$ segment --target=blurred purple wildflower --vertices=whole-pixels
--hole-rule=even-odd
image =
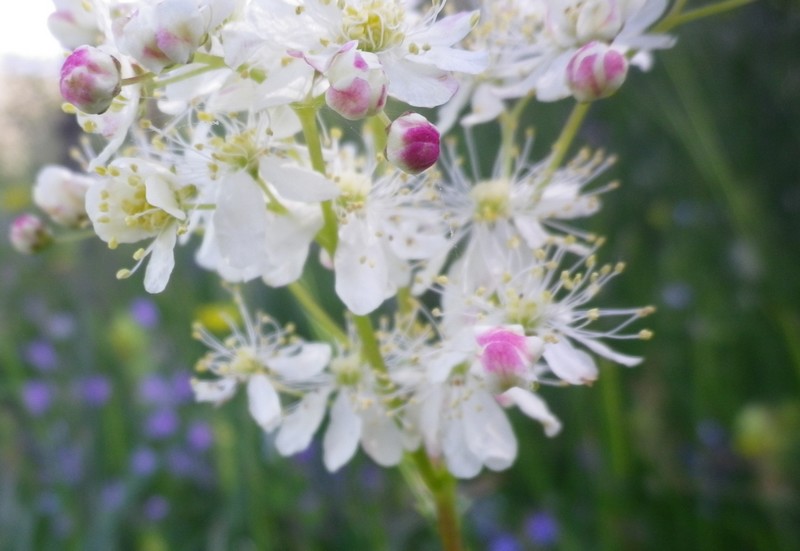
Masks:
[[[145,500],[143,512],[146,518],[153,522],[157,522],[165,518],[169,512],[170,508],[169,502],[162,495],[154,495]]]
[[[149,415],[145,422],[145,434],[149,437],[155,439],[162,439],[170,437],[178,430],[180,421],[178,416],[174,410],[167,408],[163,408],[157,410]]]
[[[188,370],[182,370],[173,374],[171,380],[171,384],[173,395],[173,399],[178,403],[194,402],[194,393],[191,386],[191,380],[192,376]]]
[[[79,443],[71,446],[66,446],[56,451],[55,456],[58,458],[55,464],[58,481],[71,485],[75,485],[79,483],[84,479],[85,471],[85,455],[86,451]]]
[[[53,397],[53,391],[50,384],[41,380],[29,380],[24,383],[22,390],[22,401],[27,411],[34,416],[40,416],[47,412],[52,403]]]
[[[119,480],[115,480],[106,484],[102,489],[100,498],[102,507],[104,511],[114,511],[118,510],[124,505],[127,495],[127,490],[123,481]]]
[[[138,392],[142,401],[147,404],[164,406],[171,405],[174,401],[172,389],[170,383],[158,374],[151,374],[146,376],[140,381]]]
[[[23,355],[25,361],[37,370],[41,372],[49,372],[56,369],[58,362],[58,358],[54,346],[48,341],[44,339],[35,339],[27,344],[24,350]]]
[[[148,298],[140,297],[133,300],[129,310],[132,317],[137,324],[146,329],[153,329],[159,324],[160,318],[160,314],[157,306],[154,301]]]
[[[171,449],[167,454],[166,462],[167,464],[167,469],[173,474],[179,477],[189,477],[195,472],[195,462],[192,456],[184,450],[178,449]]]
[[[48,315],[45,322],[45,330],[48,336],[56,340],[65,340],[71,337],[74,333],[76,329],[76,321],[73,314],[66,312],[56,312]]]
[[[101,407],[107,403],[112,394],[112,385],[108,378],[103,375],[95,374],[83,378],[77,381],[75,395],[88,406],[94,408]]]
[[[137,476],[145,477],[155,472],[158,466],[158,458],[156,454],[152,449],[144,447],[137,448],[132,454],[130,461],[130,468]]]
[[[502,534],[492,539],[488,547],[489,551],[522,551],[522,547],[512,534]]]
[[[206,422],[200,421],[195,421],[188,427],[186,436],[188,445],[191,450],[198,452],[203,452],[209,449],[213,443],[213,433],[211,428]]]
[[[525,532],[532,543],[539,546],[549,546],[556,543],[560,532],[558,523],[554,516],[546,511],[540,511],[532,514],[527,520],[525,524]]]

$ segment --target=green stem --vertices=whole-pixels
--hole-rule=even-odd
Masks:
[[[653,32],[662,33],[684,24],[700,19],[720,14],[756,1],[754,0],[723,0],[723,1],[691,10],[686,12],[681,12],[680,9],[673,9],[667,17],[652,28]],[[682,2],[681,7],[686,3]]]
[[[367,119],[366,124],[372,133],[374,142],[375,153],[379,154],[383,152],[386,146],[387,138],[387,128],[391,125],[392,121],[388,117],[384,111],[382,111],[374,116]]]
[[[148,72],[133,77],[125,78],[121,80],[121,86],[126,86],[136,84],[154,79],[156,75],[153,73]]]
[[[554,144],[552,148],[550,160],[546,168],[542,179],[538,185],[542,188],[546,187],[555,172],[561,165],[589,110],[591,104],[587,102],[577,102],[567,120],[557,140]]]
[[[380,346],[371,321],[368,316],[361,315],[353,317],[354,324],[362,345],[362,354],[364,358],[379,374],[387,374],[387,368],[380,350]]]
[[[267,208],[281,215],[286,215],[289,211],[279,200],[266,183],[259,175],[257,169],[251,171],[251,175],[261,190],[262,190],[269,200]]]
[[[92,229],[86,229],[84,230],[80,230],[59,234],[53,238],[53,242],[58,243],[63,243],[79,241],[93,237],[97,235]]]
[[[295,298],[305,310],[307,318],[311,320],[320,330],[336,340],[345,343],[349,340],[347,334],[341,328],[318,303],[303,283],[297,281],[288,285],[289,290]]]
[[[319,132],[316,119],[317,111],[317,106],[313,104],[295,104],[293,108],[300,121],[305,141],[309,154],[313,169],[321,174],[325,175],[325,165]],[[338,224],[333,207],[332,201],[323,201],[321,205],[323,217],[323,227],[317,235],[316,240],[325,250],[333,258],[338,242]]]
[[[453,476],[445,468],[434,466],[424,449],[421,448],[412,454],[417,470],[428,489],[432,495],[435,506],[437,521],[437,528],[443,551],[463,551],[464,547],[462,542],[459,516],[457,507],[456,482]]]

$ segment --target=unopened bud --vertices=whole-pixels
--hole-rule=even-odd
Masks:
[[[502,376],[521,375],[531,365],[536,361],[541,354],[542,345],[541,340],[535,337],[527,337],[520,326],[501,326],[492,328],[476,327],[476,339],[481,349],[479,358],[486,372]]]
[[[436,127],[420,114],[414,113],[406,113],[395,120],[389,127],[385,154],[388,160],[394,165],[405,172],[412,174],[418,174],[434,165],[438,159],[440,151],[440,134]]]
[[[85,207],[85,198],[87,189],[94,182],[91,178],[78,174],[60,166],[49,165],[39,170],[33,190],[33,202],[56,223],[68,227],[80,227],[88,218]]]
[[[13,221],[10,228],[9,237],[12,246],[18,251],[24,254],[31,254],[40,251],[49,245],[52,241],[52,236],[49,230],[38,216],[31,214],[22,214]]]
[[[119,61],[113,56],[94,47],[86,45],[78,48],[66,59],[61,69],[60,91],[63,98],[83,112],[89,114],[99,114],[104,113],[121,90],[121,69]]]
[[[357,43],[351,42],[344,46],[334,57],[326,73],[330,86],[326,92],[326,101],[329,107],[344,117],[350,120],[356,120],[376,114],[384,107],[387,97],[388,79],[376,55],[368,52],[361,52],[356,49]]]
[[[124,21],[115,23],[115,32],[120,50],[136,59],[141,65],[153,72],[158,73],[168,66],[188,63],[199,46],[205,42],[211,21],[211,9],[207,2],[202,0],[165,0],[158,3],[146,3],[141,5]]]
[[[620,52],[602,42],[594,41],[583,46],[576,52],[567,65],[566,74],[567,83],[573,95],[578,101],[585,102],[592,101],[610,96],[620,88],[626,78],[628,67],[628,62],[625,56]]]

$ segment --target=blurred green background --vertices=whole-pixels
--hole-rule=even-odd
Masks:
[[[578,142],[617,154],[620,160],[597,184],[619,178],[623,187],[604,196],[604,210],[582,226],[609,238],[602,259],[626,261],[629,269],[598,297],[601,304],[619,306],[655,305],[659,311],[647,321],[656,338],[624,349],[647,358],[634,370],[606,364],[593,388],[544,389],[544,395],[565,424],[562,434],[547,440],[538,425],[513,417],[521,445],[517,464],[504,474],[487,473],[460,486],[470,549],[529,550],[721,549],[800,550],[800,115],[800,11],[796,3],[762,1],[734,13],[679,28],[676,48],[659,54],[651,73],[633,73],[619,94],[593,107]],[[190,250],[182,250],[170,287],[163,295],[146,296],[137,277],[118,283],[114,272],[130,263],[129,250],[112,252],[96,240],[66,244],[34,257],[19,256],[2,240],[0,254],[0,550],[88,549],[198,550],[437,549],[436,539],[396,470],[383,471],[361,456],[338,474],[325,473],[316,446],[297,458],[280,459],[249,417],[241,398],[218,409],[193,404],[187,382],[202,347],[190,340],[190,323],[197,315],[212,323],[229,298],[214,278],[193,268]],[[15,215],[30,208],[30,184],[42,163],[67,161],[65,140],[75,132],[72,120],[59,112],[54,82],[40,83],[35,76],[8,72],[2,78],[3,135],[0,139],[0,221],[5,229]],[[566,103],[531,106],[524,124],[536,127],[538,156],[546,152],[571,106]],[[295,305],[280,291],[250,290],[254,303],[282,318],[292,318]],[[491,144],[492,128],[478,132]]]

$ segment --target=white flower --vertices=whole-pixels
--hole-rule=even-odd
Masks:
[[[308,153],[295,146],[285,145],[269,136],[270,114],[265,112],[245,123],[220,117],[215,124],[198,128],[195,151],[189,163],[195,167],[186,169],[189,174],[204,174],[199,178],[205,183],[199,199],[203,204],[213,205],[213,212],[199,214],[204,230],[204,240],[198,255],[198,262],[204,267],[215,270],[228,281],[238,282],[260,277],[269,285],[280,286],[293,282],[301,275],[311,243],[323,224],[320,203],[335,198],[340,192],[335,184],[300,161]]]
[[[194,336],[211,349],[198,363],[197,371],[210,373],[216,378],[192,379],[192,385],[197,401],[208,401],[218,405],[231,398],[239,384],[246,384],[250,415],[266,432],[271,432],[281,424],[283,413],[279,392],[298,393],[308,388],[330,361],[331,351],[327,344],[304,342],[281,328],[272,320],[264,315],[253,320],[246,310],[238,293],[235,297],[244,326],[242,331],[229,322],[232,332],[223,342],[217,339],[199,323],[195,325]],[[295,420],[288,420],[286,425],[298,430]],[[299,407],[309,406],[310,399]],[[307,396],[319,396],[311,392]],[[296,451],[302,451],[307,443]]]
[[[174,266],[173,249],[182,226],[187,217],[183,203],[197,192],[194,186],[181,184],[170,171],[159,164],[146,159],[118,158],[102,171],[104,176],[91,185],[86,194],[86,211],[93,225],[95,233],[113,249],[123,243],[132,243],[153,238],[151,244],[145,249],[140,249],[133,255],[138,264],[131,270],[124,270],[118,273],[118,277],[128,277],[138,268],[146,257],[150,259],[145,275],[145,290],[156,294],[164,289]]]
[[[466,278],[464,284],[473,288],[495,281],[505,273],[531,262],[533,250],[545,244],[549,239],[567,234],[582,234],[564,222],[596,213],[600,206],[599,195],[616,184],[612,184],[588,191],[583,189],[611,164],[613,159],[583,151],[564,167],[553,171],[548,170],[549,159],[536,163],[526,162],[532,144],[529,140],[518,156],[513,169],[506,174],[503,161],[503,150],[499,152],[492,178],[482,180],[470,176],[464,169],[453,151],[444,156],[446,171],[444,200],[452,212],[451,222],[456,229],[457,236],[467,240],[466,246],[452,273],[457,271]]]
[[[417,398],[421,401],[419,421],[427,452],[434,456],[443,456],[449,471],[455,476],[461,478],[471,478],[479,474],[483,467],[496,471],[504,470],[512,465],[517,455],[517,441],[503,407],[515,405],[526,415],[543,423],[547,436],[553,436],[560,431],[561,425],[542,399],[534,393],[518,387],[513,387],[498,397],[487,391],[478,377],[468,374],[451,378],[448,382],[431,385],[427,392]]]
[[[445,235],[448,229],[437,206],[437,195],[432,186],[435,178],[424,176],[411,178],[395,170],[372,180],[371,169],[360,169],[344,156],[340,156],[342,164],[332,168],[333,178],[342,193],[334,203],[339,219],[339,241],[333,260],[336,277],[335,289],[338,295],[353,313],[361,315],[373,311],[386,299],[394,295],[399,287],[408,287],[417,282],[415,290],[421,292],[425,288],[425,283],[412,281],[413,274],[425,271],[426,263],[431,262],[433,270],[438,269],[450,247]]]
[[[377,372],[363,357],[359,339],[350,328],[350,346],[340,350],[329,366],[331,378],[319,392],[329,395],[335,394],[329,413],[329,421],[323,437],[323,460],[327,469],[332,472],[338,470],[350,460],[360,446],[368,456],[381,466],[388,467],[397,465],[405,452],[417,448],[419,441],[409,427],[401,409],[407,403],[408,391],[394,378],[395,372],[391,367],[384,373]],[[321,419],[315,418],[318,426]]]
[[[50,216],[53,221],[66,227],[80,227],[87,219],[85,204],[85,198],[88,188],[93,184],[94,180],[87,176],[76,173],[64,167],[55,165],[45,165],[36,176],[36,182],[33,189],[33,199],[36,205]]]
[[[579,385],[592,383],[599,373],[594,360],[584,349],[625,366],[634,366],[641,362],[641,358],[616,352],[601,341],[605,339],[647,339],[652,336],[648,329],[626,334],[625,329],[636,320],[652,313],[653,308],[596,308],[587,305],[608,281],[623,271],[623,264],[597,266],[594,252],[603,240],[597,240],[591,250],[576,253],[569,238],[560,243],[551,242],[535,251],[531,262],[515,271],[508,271],[489,284],[478,287],[471,287],[462,283],[465,279],[462,274],[454,274],[445,286],[443,300],[443,326],[447,334],[456,335],[475,325],[513,325],[521,327],[525,336],[541,338],[544,343],[542,354],[543,363],[536,369],[536,381]],[[556,379],[547,379],[548,371]]]

